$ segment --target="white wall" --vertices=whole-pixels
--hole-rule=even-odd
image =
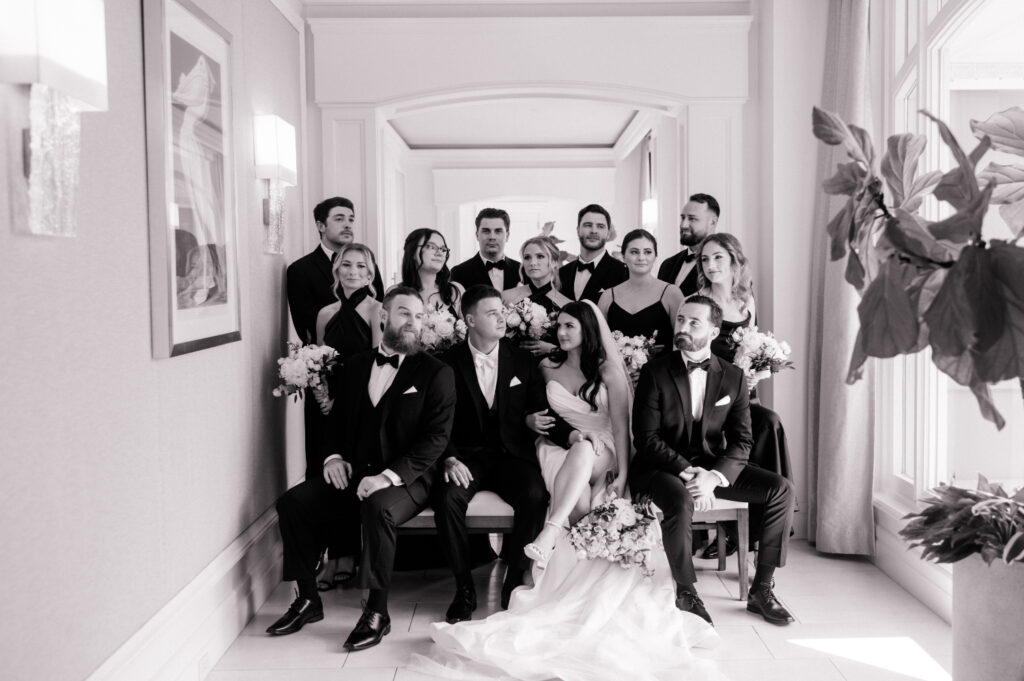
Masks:
[[[282,280],[286,261],[301,253],[298,231],[288,233],[288,257],[262,254],[259,191],[252,165],[252,115],[271,111],[301,127],[298,33],[269,2],[204,0],[198,3],[232,34],[235,158],[242,341],[171,359],[151,359],[144,103],[140,3],[135,0],[106,0],[109,111],[83,115],[81,175],[75,239],[30,238],[13,230],[25,216],[11,216],[7,208],[20,183],[14,161],[0,167],[0,339],[6,369],[0,382],[2,455],[0,461],[0,513],[3,537],[0,578],[7,590],[0,627],[5,680],[84,679],[164,606],[273,503],[300,465],[286,466],[285,404],[271,397],[274,358],[282,351],[287,330]],[[6,85],[0,92],[0,158],[16,160],[25,100],[22,92]],[[288,211],[297,216],[297,193],[290,189]]]

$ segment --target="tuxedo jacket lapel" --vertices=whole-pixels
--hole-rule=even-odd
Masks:
[[[498,355],[497,380],[495,395],[495,402],[500,409],[509,390],[510,384],[515,371],[513,355],[510,348],[506,345],[499,342]]]
[[[685,369],[685,366],[679,353],[673,353],[670,363],[670,372],[680,398],[683,410],[682,418],[683,418],[688,439],[692,439],[692,430],[693,418],[692,399],[688,375]]]
[[[477,418],[478,423],[483,426],[486,409],[486,402],[481,390],[477,376],[475,364],[468,342],[461,344],[456,361],[460,372],[468,386]]]
[[[720,395],[718,395],[721,385],[723,372],[721,365],[717,357],[712,356],[711,364],[707,372],[706,387],[703,406],[701,424],[701,438],[706,440],[706,432],[708,425],[709,418]]]
[[[323,249],[318,246],[314,252],[316,255],[314,259],[317,269],[320,274],[328,283],[328,287],[333,285],[332,263],[330,259],[323,251]]]
[[[521,283],[519,270],[521,266],[519,262],[506,257],[505,260],[504,277],[503,281],[505,290],[515,287]]]
[[[414,383],[422,357],[420,353],[407,355],[400,365],[397,373],[391,385],[382,397],[381,426],[385,424],[390,414],[391,408],[395,401],[395,397],[404,393]]]

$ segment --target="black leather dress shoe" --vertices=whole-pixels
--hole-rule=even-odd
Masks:
[[[679,592],[675,602],[677,609],[697,615],[713,626],[713,622],[701,599],[695,592],[684,590]]]
[[[795,620],[785,607],[778,601],[770,585],[756,587],[750,591],[747,604],[747,611],[761,615],[767,622],[777,625],[787,625]]]
[[[467,586],[457,586],[456,593],[446,613],[446,622],[452,624],[471,619],[472,613],[477,608],[477,602],[475,590],[471,585]]]
[[[703,551],[699,557],[702,559],[719,559],[717,540],[709,544]],[[726,556],[728,557],[733,555],[737,552],[738,548],[736,541],[731,536],[727,536],[726,541]]]
[[[357,651],[366,649],[379,644],[384,636],[390,632],[390,617],[385,614],[368,609],[364,609],[359,621],[344,643],[344,648],[350,651]]]
[[[266,633],[277,636],[290,634],[299,631],[305,624],[322,620],[324,616],[322,603],[319,599],[313,600],[302,597],[297,597],[284,615],[267,628]]]

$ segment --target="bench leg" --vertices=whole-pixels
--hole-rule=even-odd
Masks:
[[[748,593],[748,556],[749,534],[749,510],[745,508],[737,510],[738,540],[738,551],[737,551],[739,578],[739,600],[746,600]]]
[[[725,571],[727,568],[727,551],[726,544],[727,534],[724,522],[716,522],[716,541],[718,553],[718,571]]]

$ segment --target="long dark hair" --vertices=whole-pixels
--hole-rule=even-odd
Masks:
[[[567,304],[559,311],[559,315],[565,314],[579,321],[581,330],[580,368],[585,378],[578,395],[591,405],[592,411],[597,411],[597,395],[603,382],[600,370],[606,359],[605,349],[602,342],[600,327],[595,310],[585,302],[574,301]],[[551,355],[551,361],[559,365],[565,362],[568,353],[559,346]]]
[[[422,261],[420,253],[422,247],[434,233],[439,236],[447,248],[445,237],[439,231],[429,228],[419,228],[412,231],[405,240],[403,257],[401,269],[402,275],[402,284],[418,291],[423,289],[418,270]],[[454,306],[458,298],[458,291],[450,282],[450,270],[447,264],[447,257],[451,255],[449,250],[444,264],[436,276],[436,282],[441,300],[446,306]]]

